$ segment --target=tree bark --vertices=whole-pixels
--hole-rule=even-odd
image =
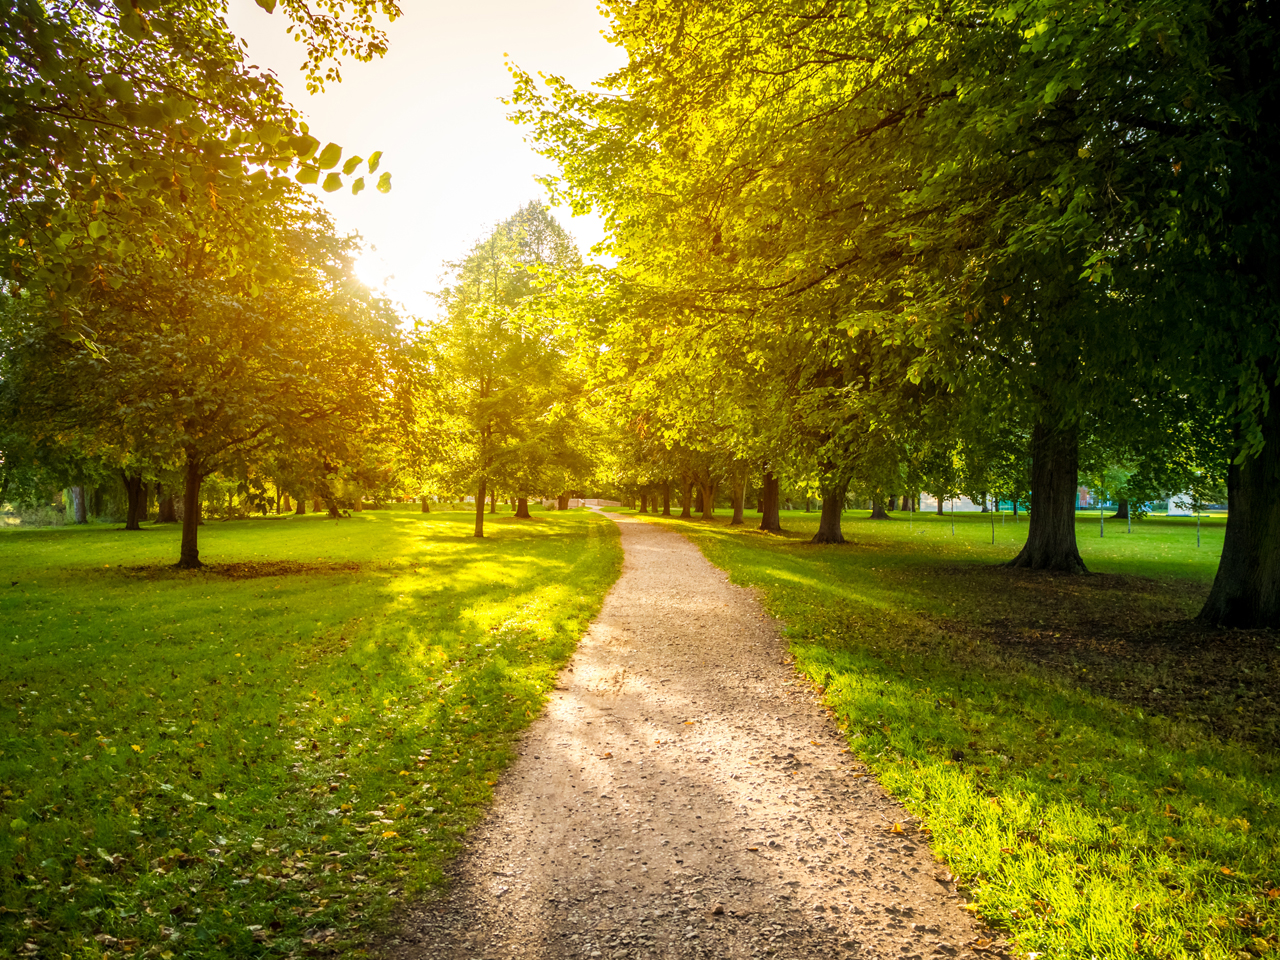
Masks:
[[[127,503],[126,523],[124,529],[128,531],[137,531],[141,530],[139,514],[142,510],[142,501],[145,494],[144,484],[140,475],[131,475],[122,469],[121,474],[126,493]]]
[[[294,512],[296,516],[302,516],[306,515],[305,497],[300,497],[296,503],[296,507]]]
[[[73,523],[78,524],[86,524],[88,519],[85,488],[81,485],[70,487],[70,491],[73,508]]]
[[[158,502],[156,523],[177,523],[175,498],[172,493],[165,493],[163,486],[157,483],[157,496]]]
[[[1010,567],[1084,574],[1087,569],[1077,549],[1075,525],[1075,505],[1078,487],[1078,425],[1066,426],[1037,422],[1032,429],[1032,499],[1027,542],[1019,555],[1007,563]]]
[[[1223,550],[1212,588],[1198,619],[1205,623],[1236,628],[1274,628],[1280,626],[1280,498],[1276,495],[1280,487],[1280,389],[1272,389],[1268,411],[1262,422],[1264,446],[1260,454],[1241,463],[1231,463],[1227,473],[1228,513]]]
[[[886,520],[890,518],[884,507],[883,503],[876,499],[873,503],[872,510],[869,519]]]
[[[568,492],[563,492],[557,499],[557,508],[560,510],[565,510],[569,509],[569,503],[570,497]]]
[[[944,507],[944,499],[940,493],[936,495],[936,515],[941,516],[945,516]]]
[[[746,480],[744,476],[740,481],[736,481],[732,489],[733,507],[733,514],[730,522],[730,526],[745,524],[744,516],[744,512],[746,492]]]
[[[478,490],[475,502],[475,516],[474,537],[481,538],[484,536],[483,528],[484,524],[484,514],[486,502],[486,479],[482,477],[479,481]]]
[[[759,529],[764,531],[781,534],[782,530],[780,523],[779,504],[780,493],[778,480],[771,471],[765,471],[761,496],[762,517]]]
[[[663,492],[662,496],[663,502],[662,516],[666,517],[671,517],[671,480],[666,480],[663,485]]]
[[[707,520],[713,519],[714,513],[714,506],[715,482],[712,481],[707,484],[699,483],[699,495],[701,514],[700,519]]]
[[[646,493],[642,492],[639,495],[639,506],[638,513],[645,514],[649,513],[647,506],[647,497]]]
[[[1129,519],[1129,503],[1128,499],[1119,499],[1118,506],[1116,512],[1108,519],[1121,520],[1125,520]]]
[[[694,511],[700,515],[704,513],[704,507],[705,499],[701,483],[698,483],[694,496]]]
[[[823,486],[821,490],[822,498],[820,522],[818,530],[810,542],[817,544],[842,544],[846,542],[841,529],[843,509],[848,487],[848,480]]]
[[[692,515],[691,511],[692,505],[692,493],[693,485],[692,480],[687,477],[682,477],[682,482],[683,488],[681,501],[682,505],[681,519],[691,519]]]
[[[528,498],[521,496],[516,499],[515,518],[530,519],[531,517],[528,507]]]
[[[490,491],[490,514],[495,515],[497,514],[497,494],[496,487]]]
[[[896,495],[889,495],[887,510],[891,512],[896,511],[898,507]],[[873,503],[873,511],[872,518],[875,518],[875,510],[877,505]],[[883,505],[879,505],[879,509],[883,510],[884,509]]]
[[[428,514],[430,513],[429,499],[425,496],[420,497],[421,507],[421,513]]]
[[[336,519],[341,518],[341,512],[335,499],[329,495],[324,498],[327,508],[327,514],[329,518]]]
[[[180,557],[176,567],[183,569],[196,569],[204,566],[199,557],[198,542],[198,530],[201,520],[200,486],[204,478],[199,460],[194,458],[188,451],[185,469],[185,482],[183,494],[184,511],[182,521],[182,531]]]
[[[982,499],[981,510],[982,513],[987,513],[989,512],[987,500],[988,500],[988,493],[984,491],[981,496]]]

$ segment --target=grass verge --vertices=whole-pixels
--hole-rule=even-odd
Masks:
[[[529,723],[622,565],[615,525],[587,512],[490,518],[484,541],[470,539],[470,512],[417,513],[415,508],[363,513],[339,523],[316,517],[209,524],[201,536],[206,572],[174,571],[177,530],[157,528],[135,533],[99,528],[0,532],[0,658],[0,956],[282,957],[354,950],[396,902],[439,883],[442,865],[483,810],[517,733]]]
[[[994,566],[1013,555],[1027,528],[996,524],[994,546],[989,516],[957,517],[954,537],[948,516],[846,521],[847,546],[818,548],[804,542],[816,528],[816,516],[784,514],[785,538],[723,525],[660,520],[686,532],[737,583],[757,588],[769,612],[785,621],[797,668],[815,684],[855,752],[918,819],[918,826],[974,898],[969,907],[1008,931],[1017,949],[1033,956],[1103,958],[1240,958],[1274,953],[1280,930],[1280,816],[1275,753],[1253,742],[1222,738],[1224,716],[1242,708],[1223,698],[1199,701],[1193,713],[1173,717],[1097,689],[1088,670],[1038,657],[1046,637],[1061,646],[1102,639],[1121,628],[1161,628],[1194,615],[1207,592],[1221,547],[1222,521],[1204,523],[1202,548],[1196,549],[1194,521],[1149,521],[1097,537],[1097,521],[1079,522],[1082,555],[1097,575],[1079,578],[1031,575]],[[1235,663],[1233,632],[1209,632],[1194,641]],[[1160,674],[1142,674],[1142,661],[1120,664],[1149,695]],[[1258,634],[1248,646],[1275,657],[1275,635]],[[1245,699],[1251,666],[1233,679]]]

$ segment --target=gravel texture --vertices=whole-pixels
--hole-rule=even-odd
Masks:
[[[947,960],[1002,953],[1005,945],[964,911],[950,874],[911,827],[913,821],[846,750],[813,688],[794,674],[778,629],[747,590],[736,587],[686,539],[664,527],[617,515],[626,555],[623,571],[540,717],[521,741],[518,758],[499,783],[489,816],[471,835],[444,894],[406,909],[399,932],[379,946],[393,960],[484,958],[882,958]]]

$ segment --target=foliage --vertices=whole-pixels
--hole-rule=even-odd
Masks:
[[[204,533],[211,569],[182,573],[167,566],[178,532],[159,528],[142,537],[97,528],[0,532],[0,557],[13,586],[0,595],[6,668],[0,684],[0,904],[0,954],[18,956],[30,941],[43,956],[101,951],[241,958],[290,955],[323,940],[327,948],[360,946],[400,893],[412,895],[442,881],[441,869],[490,798],[490,787],[512,756],[510,743],[535,714],[621,564],[615,527],[592,514],[539,515],[535,523],[494,522],[484,543],[463,539],[469,515],[402,509],[366,513],[336,525],[317,516],[214,524]]]
[[[420,333],[431,344],[433,371],[441,407],[424,412],[429,419],[448,418],[457,439],[450,451],[455,457],[450,476],[455,488],[479,485],[478,500],[497,487],[521,497],[564,491],[564,476],[588,468],[579,446],[579,383],[569,363],[573,332],[557,318],[556,283],[577,270],[582,262],[568,235],[540,203],[532,202],[501,224],[454,268],[453,282],[438,294],[444,315],[439,324]],[[482,535],[479,518],[476,533]]]

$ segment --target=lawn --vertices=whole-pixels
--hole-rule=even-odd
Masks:
[[[318,516],[207,523],[200,536],[208,571],[176,572],[178,530],[159,527],[131,533],[100,526],[0,533],[0,950],[0,956],[268,957],[343,951],[361,943],[398,901],[436,885],[464,830],[480,816],[519,731],[529,723],[621,566],[616,526],[584,511],[488,519],[485,541],[473,540],[470,512],[419,513],[415,507],[367,512],[336,522]]]
[[[1078,520],[1081,551],[1094,576],[1035,575],[999,567],[1023,542],[1027,520],[973,515],[943,518],[924,514],[874,522],[852,511],[845,516],[848,545],[815,547],[804,542],[816,528],[817,514],[783,513],[784,538],[714,522],[660,520],[686,532],[735,582],[757,588],[767,608],[785,622],[796,668],[814,684],[855,752],[915,816],[900,828],[925,833],[970,894],[973,909],[1006,932],[1018,951],[1034,956],[1095,958],[1239,958],[1273,953],[1280,933],[1280,821],[1273,698],[1280,659],[1273,633],[1201,630],[1189,622],[1208,591],[1222,544],[1223,519],[1205,520],[1197,549],[1194,519],[1151,519],[1133,524],[1111,523],[1099,538],[1097,516]]]

